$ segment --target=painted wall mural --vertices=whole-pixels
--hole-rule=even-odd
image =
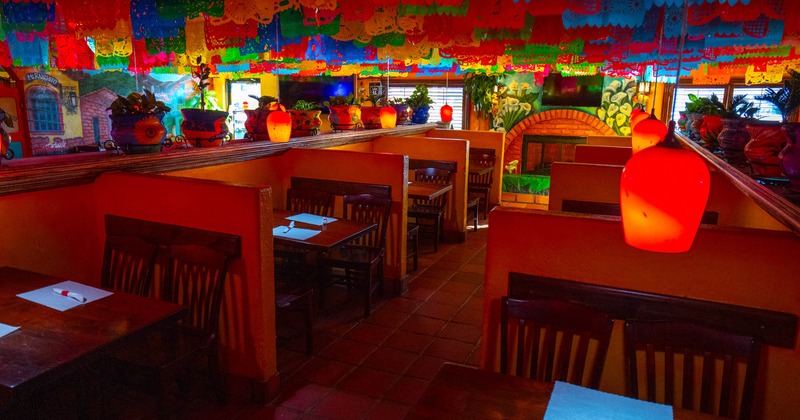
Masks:
[[[635,79],[613,78],[606,78],[604,82],[604,87],[601,106],[596,110],[596,115],[615,131],[616,135],[625,136],[631,135],[630,120],[630,116],[633,109],[634,101],[634,96],[637,90]]]

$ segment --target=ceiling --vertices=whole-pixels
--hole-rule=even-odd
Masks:
[[[128,70],[134,72],[186,72],[199,56],[217,72],[316,75],[360,74],[365,75],[438,75],[444,72],[561,72],[565,74],[601,74],[674,80],[680,61],[683,74],[711,77],[745,71],[749,81],[778,79],[786,68],[800,68],[800,10],[795,0],[315,0],[104,0],[99,8],[96,0],[2,0],[0,34],[0,65],[93,70]]]

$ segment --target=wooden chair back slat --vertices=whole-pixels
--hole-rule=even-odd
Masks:
[[[101,278],[101,286],[106,288],[143,296],[149,296],[154,273],[155,258],[158,246],[141,238],[128,235],[107,235],[105,245]]]
[[[308,213],[323,216],[332,216],[334,196],[330,192],[314,189],[289,188],[287,191],[287,197],[286,208],[290,211],[300,213]]]
[[[445,185],[451,183],[453,180],[453,173],[449,171],[435,168],[419,168],[415,170],[415,181]],[[427,205],[434,205],[446,208],[447,204],[447,192],[431,200],[415,200],[416,204]]]
[[[344,197],[344,219],[355,220],[370,223],[374,223],[378,225],[377,229],[354,240],[354,244],[382,249],[385,247],[385,243],[389,218],[391,210],[391,199],[375,196],[371,194],[360,194],[358,195],[349,195]]]

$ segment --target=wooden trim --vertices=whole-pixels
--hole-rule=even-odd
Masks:
[[[565,199],[562,202],[561,211],[566,212],[583,213],[603,215],[614,216],[621,216],[620,203],[610,203]],[[719,212],[708,211],[704,211],[700,224],[718,225]]]
[[[513,272],[509,274],[508,295],[513,298],[523,299],[540,298],[553,298],[564,299],[591,307],[610,314],[617,319],[660,319],[694,323],[710,328],[753,337],[764,344],[791,349],[795,349],[797,332],[797,316],[793,314],[729,304],[625,289]]]
[[[800,208],[743,173],[695,142],[687,138],[682,134],[676,132],[676,138],[687,148],[697,153],[711,166],[727,177],[733,185],[750,198],[771,216],[795,233],[800,236]]]
[[[236,140],[220,147],[182,149],[178,147],[166,148],[160,153],[133,155],[116,155],[110,152],[85,153],[46,157],[38,157],[7,161],[3,160],[0,169],[0,196],[41,190],[79,185],[92,183],[101,173],[112,171],[124,171],[142,173],[164,173],[247,161],[277,155],[293,147],[320,149],[368,141],[381,136],[405,136],[422,134],[434,128],[434,124],[423,124],[396,127],[392,129],[363,130],[294,138],[288,143],[255,142]]]
[[[379,197],[391,199],[391,187],[387,185],[377,184],[372,184],[344,181],[323,179],[296,177],[291,177],[291,188],[321,190],[339,196],[363,194],[372,194]]]
[[[241,254],[241,237],[237,235],[163,223],[125,217],[109,214],[105,214],[105,225],[106,235],[133,236],[142,238],[152,243],[165,246],[184,244],[199,244],[226,255],[238,258]]]
[[[451,173],[456,173],[457,167],[457,163],[452,161],[438,160],[417,159],[413,159],[409,158],[409,170],[424,168],[434,168],[448,171]]]

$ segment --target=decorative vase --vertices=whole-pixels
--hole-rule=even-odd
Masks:
[[[702,140],[710,147],[718,142],[718,134],[722,131],[723,127],[722,117],[718,116],[706,115],[702,119],[702,124],[699,128]]]
[[[268,141],[269,139],[267,125],[267,118],[270,112],[268,109],[256,109],[254,110],[246,110],[244,111],[247,116],[245,123],[245,128],[247,132],[247,136],[250,140],[257,141]]]
[[[694,121],[694,114],[692,113],[684,112],[684,117],[685,115],[686,120],[683,127],[681,127],[683,132],[688,135],[690,134],[690,130],[692,125]]]
[[[750,135],[751,139],[744,147],[744,153],[752,168],[754,176],[765,177],[780,177],[781,173],[780,163],[778,155],[783,148],[786,141],[786,137],[782,131],[780,123],[758,122],[760,123],[747,124],[746,128]]]
[[[361,125],[361,110],[359,106],[355,105],[333,105],[329,107],[330,111],[329,120],[333,129],[336,130],[353,130]]]
[[[790,188],[795,191],[800,191],[800,145],[798,145],[798,137],[800,137],[800,122],[788,123],[783,125],[782,129],[786,137],[787,143],[785,147],[781,150],[778,157],[780,162],[780,166],[784,175],[789,178],[790,184]]]
[[[717,138],[720,147],[726,150],[741,151],[750,139],[749,135],[746,128],[746,120],[742,118],[734,117],[732,118],[722,118],[722,124],[723,128]]]
[[[380,107],[361,107],[361,120],[363,124],[366,129],[376,129],[381,128],[380,113]]]
[[[397,118],[396,125],[403,125],[408,121],[409,117],[409,107],[404,104],[399,104],[395,105],[391,105],[397,113]]]
[[[292,117],[292,136],[295,137],[309,136],[318,134],[321,123],[320,115],[322,110],[297,110],[293,109],[289,111]]]
[[[128,154],[152,153],[161,151],[167,132],[163,124],[163,119],[166,113],[131,114],[110,116],[112,123],[112,128],[110,133],[115,146]]]
[[[229,132],[226,122],[229,113],[223,111],[207,110],[186,108],[181,110],[184,119],[180,126],[182,132],[187,142],[197,147],[212,147],[221,146],[224,142]]]
[[[417,124],[424,124],[428,121],[430,106],[421,106],[419,107],[415,107],[412,112],[411,119],[412,123]]]
[[[687,117],[685,111],[679,111],[679,113],[680,117],[678,121],[678,125],[681,131],[685,131],[686,126],[687,122]]]
[[[699,130],[703,123],[703,114],[699,113],[691,113],[692,121],[691,126],[687,121],[687,126],[689,134],[689,137],[696,141],[701,140],[701,135]]]

